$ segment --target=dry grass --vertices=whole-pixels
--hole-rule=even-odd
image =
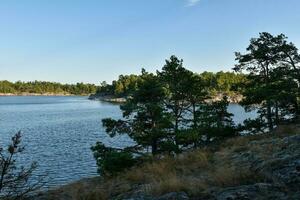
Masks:
[[[245,168],[237,169],[227,164],[223,165],[221,160],[219,165],[214,162],[219,162],[213,157],[217,157],[212,152],[200,150],[197,150],[192,152],[186,153],[175,158],[168,157],[148,163],[141,167],[129,171],[123,175],[123,178],[129,182],[136,184],[140,184],[144,185],[144,192],[155,196],[170,192],[175,192],[184,191],[191,195],[196,195],[213,186],[231,186],[238,185],[249,182],[254,179],[257,180],[255,174],[248,169]],[[218,154],[218,159],[225,160],[228,158],[226,153],[221,156]]]
[[[192,152],[186,153],[174,158],[167,156],[161,159],[157,159],[130,170],[118,177],[107,179],[92,190],[88,190],[85,186],[81,184],[73,185],[70,194],[73,197],[70,199],[81,200],[100,200],[111,199],[110,197],[128,193],[128,192],[133,191],[137,188],[146,194],[157,196],[170,192],[179,192],[183,191],[192,196],[196,196],[213,186],[219,186],[221,187],[239,185],[245,183],[246,181],[253,180],[254,174],[247,169],[240,169],[238,170],[227,164],[223,164],[227,157],[228,150],[217,154],[207,151],[197,150]],[[219,164],[215,162],[221,162]]]
[[[96,184],[89,183],[89,184],[84,183],[80,182],[77,182],[63,187],[59,189],[50,191],[45,195],[44,194],[42,199],[53,200],[53,199],[58,200],[72,199],[73,200],[105,200],[109,199],[109,193],[106,189],[108,188],[106,187],[100,187]],[[91,188],[90,185],[94,185]]]
[[[73,185],[71,191],[72,199],[81,200],[101,200],[110,199],[121,194],[129,194],[137,191],[157,196],[170,192],[178,192],[183,191],[187,193],[191,196],[198,196],[204,191],[214,187],[223,187],[236,186],[245,184],[249,184],[261,181],[265,178],[250,170],[249,166],[238,164],[232,160],[234,155],[239,155],[242,153],[249,152],[254,155],[258,155],[266,159],[271,156],[274,152],[278,152],[286,144],[273,144],[271,140],[266,139],[272,136],[272,139],[280,138],[285,136],[299,133],[300,128],[295,125],[290,126],[280,126],[271,134],[232,138],[224,142],[216,152],[208,150],[197,150],[181,154],[176,157],[164,156],[161,158],[154,158],[142,165],[129,170],[117,177],[99,181],[92,186],[92,190],[83,184]],[[264,140],[263,146],[255,140]]]
[[[191,173],[195,170],[199,171],[201,169],[207,168],[209,165],[209,159],[210,153],[202,150],[198,150],[196,151],[187,153],[180,155],[176,158],[167,156],[161,159],[154,159],[150,162],[146,163],[142,166],[132,169],[126,172],[122,177],[129,181],[135,183],[148,183],[154,181],[161,180],[162,177],[170,176],[177,173],[181,173],[186,174]],[[187,165],[188,162],[188,167]]]
[[[175,174],[170,174],[170,173],[166,176],[164,176],[159,179],[160,180],[155,180],[150,184],[151,186],[151,190],[147,192],[149,192],[154,195],[159,195],[170,192],[175,191],[184,191],[187,189],[187,185],[184,182],[179,176],[174,173]]]

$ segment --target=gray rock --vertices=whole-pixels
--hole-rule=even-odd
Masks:
[[[216,194],[215,199],[220,200],[251,200],[258,199],[256,200],[269,199],[273,199],[284,200],[288,199],[285,193],[281,191],[280,190],[280,189],[270,184],[262,183],[256,183],[258,184],[251,185],[247,185],[235,187],[226,188],[222,190]]]
[[[170,192],[172,193],[168,193],[155,199],[156,200],[187,200],[189,199],[188,195],[184,192]]]
[[[265,182],[226,188],[219,188],[206,193],[213,195],[213,199],[228,200],[264,199],[295,199],[300,200],[300,135],[296,135],[294,136],[288,136],[284,138],[268,138],[261,140],[252,141],[245,146],[246,151],[233,151],[229,158],[229,162],[236,168],[248,168],[256,173],[261,177],[261,181]]]

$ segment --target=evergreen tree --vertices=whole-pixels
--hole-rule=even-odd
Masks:
[[[184,116],[189,108],[188,97],[188,92],[191,88],[190,85],[193,73],[189,71],[183,67],[183,60],[179,60],[176,56],[171,56],[169,60],[166,60],[166,64],[163,67],[161,72],[157,72],[160,79],[168,91],[168,95],[165,101],[166,107],[172,112],[170,112],[174,120],[174,132],[176,133],[180,127],[180,123],[184,120]]]
[[[297,96],[293,89],[293,88],[297,88],[297,84],[294,79],[290,77],[291,72],[290,69],[292,65],[286,64],[292,61],[288,58],[294,55],[294,60],[297,60],[296,51],[293,45],[286,43],[284,35],[274,36],[268,33],[260,33],[259,38],[255,38],[251,39],[250,44],[247,49],[247,54],[236,53],[236,59],[238,63],[234,69],[237,71],[241,71],[245,70],[249,73],[248,77],[249,81],[243,94],[245,98],[242,104],[250,108],[255,108],[256,105],[260,105],[259,109],[260,117],[263,121],[267,120],[268,129],[272,130],[275,124],[279,124],[280,120],[279,113],[283,119],[285,111],[297,110]],[[289,105],[294,105],[292,110]],[[290,52],[287,55],[286,52]]]
[[[198,125],[197,113],[197,109],[202,105],[205,104],[205,101],[208,97],[208,88],[209,86],[205,82],[202,77],[196,74],[194,74],[191,78],[188,84],[190,89],[186,90],[187,99],[185,100],[188,101],[190,103],[190,107],[189,110],[192,115],[192,127],[196,128]]]
[[[102,121],[107,133],[112,137],[118,134],[127,134],[135,143],[135,145],[122,149],[118,149],[110,147],[106,147],[103,143],[99,142],[92,148],[100,170],[105,173],[113,174],[131,166],[145,155],[146,150],[151,149],[151,155],[156,155],[162,153],[167,153],[171,154],[180,152],[186,148],[192,147],[196,147],[203,143],[203,136],[206,136],[207,142],[211,141],[215,141],[235,134],[234,125],[231,118],[233,116],[227,112],[228,102],[226,98],[219,102],[207,103],[209,84],[201,75],[195,74],[183,67],[183,61],[172,55],[166,62],[161,71],[156,75],[148,73],[143,70],[141,75],[132,79],[132,76],[120,76],[118,81],[114,81],[112,85],[115,90],[120,86],[120,90],[125,91],[124,88],[132,88],[131,93],[126,89],[128,95],[126,103],[120,106],[123,113],[123,119],[116,120],[111,118],[103,119]],[[122,167],[120,165],[122,158],[126,164]],[[100,91],[105,91],[106,85]],[[229,87],[230,83],[225,86]],[[112,165],[115,167],[108,167]]]
[[[281,76],[282,77],[283,77],[290,80],[292,87],[294,83],[294,87],[296,96],[296,100],[294,101],[295,111],[298,116],[300,115],[300,105],[299,107],[300,101],[300,55],[298,51],[298,48],[292,43],[287,41],[287,37],[283,34],[281,34],[276,38],[277,40],[276,53],[277,53],[279,58],[278,58],[280,66],[285,70],[280,70]],[[296,81],[296,86],[295,84]]]
[[[201,132],[201,135],[205,136],[206,140],[207,141],[211,141],[213,139],[222,139],[227,137],[231,137],[236,135],[236,132],[232,118],[233,114],[229,113],[227,109],[229,104],[227,97],[226,96],[220,101],[202,104],[198,109],[197,112],[197,121],[199,121],[198,128],[199,132]]]
[[[150,147],[152,155],[165,151],[170,151],[170,144],[172,144],[172,137],[168,134],[172,126],[169,115],[166,111],[163,102],[166,96],[166,91],[162,86],[159,79],[154,75],[143,70],[141,77],[137,84],[137,89],[124,105],[119,106],[122,110],[124,119],[116,120],[109,118],[102,120],[108,134],[113,137],[117,134],[126,134],[135,141],[136,145],[124,149],[117,154],[117,150],[113,150],[109,147],[106,148],[102,143],[97,143],[97,145],[92,148],[96,156],[100,157],[107,154],[102,153],[112,152],[116,155],[124,155],[125,152],[133,154],[146,152],[144,151]],[[174,145],[173,145],[171,150],[173,151]],[[128,158],[128,155],[123,157]]]

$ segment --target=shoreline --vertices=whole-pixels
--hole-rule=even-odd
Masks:
[[[126,98],[122,97],[116,97],[108,95],[99,96],[94,94],[90,94],[92,95],[89,95],[89,100],[100,101],[112,103],[124,103],[126,102]]]
[[[90,95],[89,96],[89,100],[101,101],[113,103],[125,103],[127,98],[125,97],[115,97],[112,95],[100,95],[92,94]],[[224,93],[218,93],[211,98],[213,99],[208,99],[204,101],[211,102],[221,101],[225,95],[226,96],[228,97],[229,104],[230,103],[239,103],[242,101],[243,97],[241,94],[228,95],[222,94]]]
[[[78,94],[78,95],[66,93],[0,93],[0,97],[18,96],[55,96],[59,97],[60,96],[89,96],[89,94]]]

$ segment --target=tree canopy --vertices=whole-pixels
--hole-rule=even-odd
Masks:
[[[48,93],[61,94],[85,95],[95,93],[97,89],[97,86],[93,84],[86,84],[82,83],[72,84],[63,84],[59,83],[42,81],[24,82],[18,81],[14,83],[13,82],[5,81],[0,81],[0,93],[10,93],[14,94],[29,93],[44,94]]]
[[[245,53],[236,53],[236,65],[233,72],[204,72],[200,74],[191,71],[184,67],[184,61],[174,56],[167,59],[164,66],[154,74],[142,70],[141,75],[120,76],[118,81],[113,81],[112,85],[103,83],[97,93],[128,97],[126,103],[120,106],[123,113],[123,119],[113,119],[109,118],[101,120],[108,134],[113,137],[117,134],[126,134],[135,141],[135,145],[122,149],[117,149],[103,145],[100,141],[92,148],[101,173],[108,174],[114,174],[139,162],[139,159],[149,155],[156,156],[160,154],[166,154],[175,155],[188,149],[220,142],[229,137],[235,136],[245,131],[250,134],[270,131],[280,124],[291,121],[299,116],[300,55],[294,44],[287,41],[287,37],[282,34],[274,36],[269,33],[263,32],[256,38],[251,39]],[[229,101],[227,97],[233,93],[239,93],[244,96],[240,104],[248,111],[255,110],[259,113],[257,119],[246,119],[243,124],[235,125],[232,119],[232,114],[228,112]],[[212,98],[219,93],[223,93],[223,99]],[[120,164],[123,158],[125,165]],[[110,169],[109,164],[115,167]]]
[[[219,102],[210,102],[206,101],[210,96],[210,83],[200,75],[192,72],[183,66],[183,60],[178,59],[176,56],[171,56],[166,62],[162,69],[154,74],[142,70],[141,75],[135,77],[134,82],[131,86],[133,87],[127,100],[120,108],[123,113],[123,119],[117,119],[107,118],[102,120],[103,124],[109,136],[114,137],[118,134],[127,134],[135,143],[135,145],[122,149],[118,149],[106,146],[102,143],[98,142],[92,148],[99,167],[100,172],[106,174],[114,174],[139,162],[139,159],[147,155],[149,150],[151,155],[155,156],[164,153],[172,155],[177,154],[189,148],[195,148],[201,145],[219,141],[220,139],[233,136],[237,133],[231,118],[233,115],[227,112],[228,102],[226,98]],[[120,166],[120,159],[124,159],[124,167]],[[115,167],[111,168],[107,165],[112,165]],[[105,84],[105,88],[110,87]],[[123,80],[124,76],[120,79]]]
[[[238,63],[233,70],[240,72],[245,71],[249,73],[247,82],[243,91],[244,99],[241,103],[249,109],[258,107],[258,111],[260,115],[260,123],[265,124],[269,130],[271,130],[282,121],[288,118],[295,118],[299,113],[299,77],[300,79],[299,56],[298,51],[294,44],[287,42],[287,37],[282,34],[274,36],[269,33],[264,32],[259,34],[259,38],[252,38],[245,54],[236,53],[236,59]]]

